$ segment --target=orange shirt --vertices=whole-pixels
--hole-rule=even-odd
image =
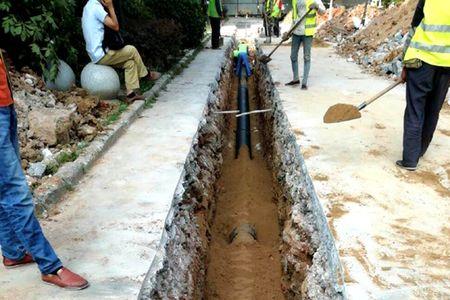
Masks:
[[[4,63],[2,59],[0,59],[0,107],[10,106],[13,102],[13,100],[10,88],[9,88],[7,76],[7,71]]]

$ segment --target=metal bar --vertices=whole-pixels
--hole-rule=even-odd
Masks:
[[[228,111],[215,111],[212,113],[217,114],[236,114],[241,112],[238,110],[230,110]]]
[[[272,111],[272,109],[265,109],[263,110],[254,110],[249,112],[238,114],[235,116],[238,118],[244,116],[255,114],[263,113]]]

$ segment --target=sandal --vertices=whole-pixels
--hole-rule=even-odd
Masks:
[[[131,94],[127,95],[125,101],[127,104],[131,104],[136,101],[139,100],[145,100],[145,97],[142,95],[137,94],[136,92],[132,92]]]

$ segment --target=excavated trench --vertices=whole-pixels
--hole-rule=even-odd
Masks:
[[[236,137],[238,119],[235,115],[217,113],[223,111],[236,110],[238,106],[239,79],[233,74],[233,61],[225,59],[216,84],[211,84],[211,94],[174,197],[173,206],[167,218],[161,244],[140,293],[140,299],[345,299],[345,293],[341,267],[334,242],[296,142],[267,66],[257,63],[255,67],[255,74],[247,80],[250,111],[271,108],[270,112],[250,115],[249,133],[251,149],[244,145],[238,150],[235,143],[240,139]]]

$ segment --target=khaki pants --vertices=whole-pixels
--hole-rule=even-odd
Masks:
[[[127,90],[134,90],[140,88],[139,79],[148,75],[148,72],[137,49],[134,46],[128,45],[120,50],[109,50],[106,54],[98,63],[98,64],[111,66],[115,68],[121,68],[125,70],[125,82]]]

